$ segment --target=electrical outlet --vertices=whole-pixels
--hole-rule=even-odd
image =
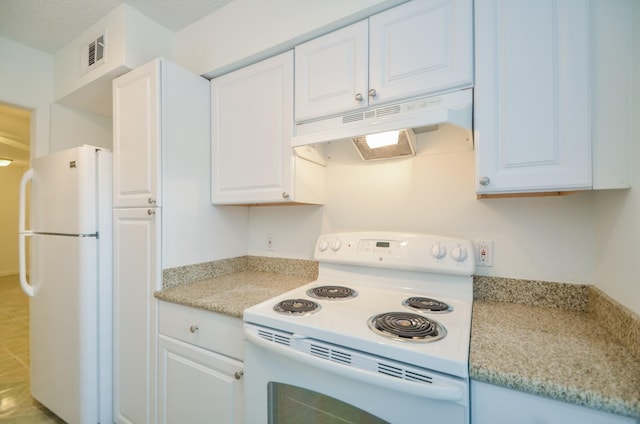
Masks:
[[[489,240],[487,241],[474,241],[475,252],[476,258],[476,265],[484,267],[491,267],[493,264],[493,241]]]
[[[273,236],[271,233],[267,233],[266,236],[266,247],[268,251],[273,251],[274,249],[274,243]]]

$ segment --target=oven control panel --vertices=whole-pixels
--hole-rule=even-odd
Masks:
[[[373,232],[345,232],[325,234],[321,235],[316,244],[314,258],[320,262],[328,262],[399,269],[413,270],[461,275],[472,275],[475,270],[475,256],[473,248],[473,243],[469,240],[436,235],[417,233]]]

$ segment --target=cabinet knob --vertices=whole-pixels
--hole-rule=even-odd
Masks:
[[[156,204],[156,200],[152,198],[148,198],[148,204]]]
[[[153,209],[149,209],[148,208],[147,213],[149,216],[154,215],[155,215],[155,211]]]
[[[375,89],[370,89],[368,92],[369,97],[373,98],[376,97],[377,93]]]
[[[363,99],[363,95],[361,93],[357,93],[355,96],[355,100],[359,102],[361,102]]]
[[[284,199],[288,199],[290,197],[289,193],[285,192],[284,193],[283,191],[282,196]]]
[[[483,186],[486,186],[490,184],[490,178],[485,176],[479,179],[479,184]]]
[[[189,326],[189,330],[190,332],[195,334],[199,329],[199,326],[196,324]]]
[[[234,375],[235,379],[237,380],[241,379],[244,374],[244,373],[241,369],[240,371],[236,371]]]

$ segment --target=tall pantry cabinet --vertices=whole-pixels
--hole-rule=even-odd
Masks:
[[[203,219],[212,209],[208,202],[210,113],[210,98],[208,81],[165,60],[159,59],[131,71],[113,81],[114,165],[114,418],[116,423],[150,424],[157,422],[157,363],[158,353],[157,330],[157,303],[153,293],[162,288],[162,268],[169,262],[175,267],[178,254],[167,255],[166,251],[190,251],[189,238],[178,234],[192,234],[198,224],[203,235],[207,233],[215,219]]]

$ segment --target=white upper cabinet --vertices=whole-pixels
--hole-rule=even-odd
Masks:
[[[374,105],[472,85],[472,5],[470,0],[415,0],[373,16],[368,19],[300,45],[295,48],[296,96],[296,121],[300,122],[359,109]]]
[[[161,134],[160,127],[161,117],[160,73],[161,61],[153,61],[136,69],[115,80],[113,85],[114,127],[114,208],[161,206],[160,167],[160,142]]]
[[[476,64],[474,111],[475,140],[477,152],[477,192],[480,196],[490,194],[548,192],[590,189],[599,185],[593,180],[592,169],[599,169],[592,160],[595,145],[605,140],[593,136],[592,129],[599,122],[609,128],[594,105],[593,93],[602,93],[606,102],[613,99],[603,88],[603,80],[615,74],[609,65],[600,66],[594,73],[593,57],[598,55],[597,38],[608,31],[605,27],[593,32],[593,22],[600,19],[591,13],[591,2],[587,0],[537,0],[523,1],[501,0],[475,0]],[[623,164],[607,152],[609,164]],[[619,48],[624,51],[629,42],[621,39]],[[624,102],[618,102],[617,107],[624,106]]]
[[[291,143],[293,128],[293,51],[282,54],[211,80],[212,100],[212,204],[254,204],[299,202],[304,203],[321,203],[323,194],[320,188],[323,183],[322,167],[316,164],[295,156]]]

